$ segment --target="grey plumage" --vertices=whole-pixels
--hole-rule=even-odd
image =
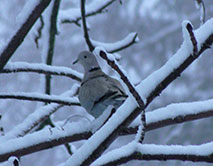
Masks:
[[[88,51],[84,51],[79,54],[79,55],[77,59],[74,63],[74,64],[78,62],[83,65],[84,71],[84,77],[81,84],[78,97],[81,104],[87,111],[89,113],[95,117],[96,118],[100,116],[103,112],[109,105],[113,105],[116,109],[123,103],[127,96],[124,90],[119,81],[106,75],[101,69],[95,57],[95,55]]]

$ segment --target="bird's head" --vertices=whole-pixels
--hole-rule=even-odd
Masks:
[[[87,72],[92,69],[96,67],[99,67],[99,65],[94,54],[88,51],[83,51],[79,53],[78,57],[73,63],[73,64],[80,63],[83,67],[85,72]]]

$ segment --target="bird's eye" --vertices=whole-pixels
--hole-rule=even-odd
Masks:
[[[87,57],[85,54],[84,58],[86,59]]]

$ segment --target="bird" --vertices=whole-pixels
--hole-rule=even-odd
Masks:
[[[85,108],[87,112],[95,118],[97,118],[105,111],[108,106],[112,106],[116,110],[125,100],[128,96],[126,94],[124,89],[119,81],[109,76],[103,72],[95,56],[92,52],[87,51],[84,51],[80,52],[77,58],[73,63],[74,64],[78,63],[82,65],[84,70],[84,76],[81,83],[79,90],[78,98],[80,102],[81,106]]]

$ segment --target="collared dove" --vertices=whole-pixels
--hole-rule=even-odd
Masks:
[[[108,106],[111,105],[116,109],[124,102],[127,97],[127,96],[124,89],[118,80],[115,79],[105,74],[101,69],[98,63],[94,54],[88,51],[82,51],[78,56],[77,60],[73,62],[73,64],[78,63],[79,63],[83,66],[84,70],[84,76],[80,87],[78,96],[80,103],[87,111],[90,114],[94,117],[97,118],[101,115]]]

